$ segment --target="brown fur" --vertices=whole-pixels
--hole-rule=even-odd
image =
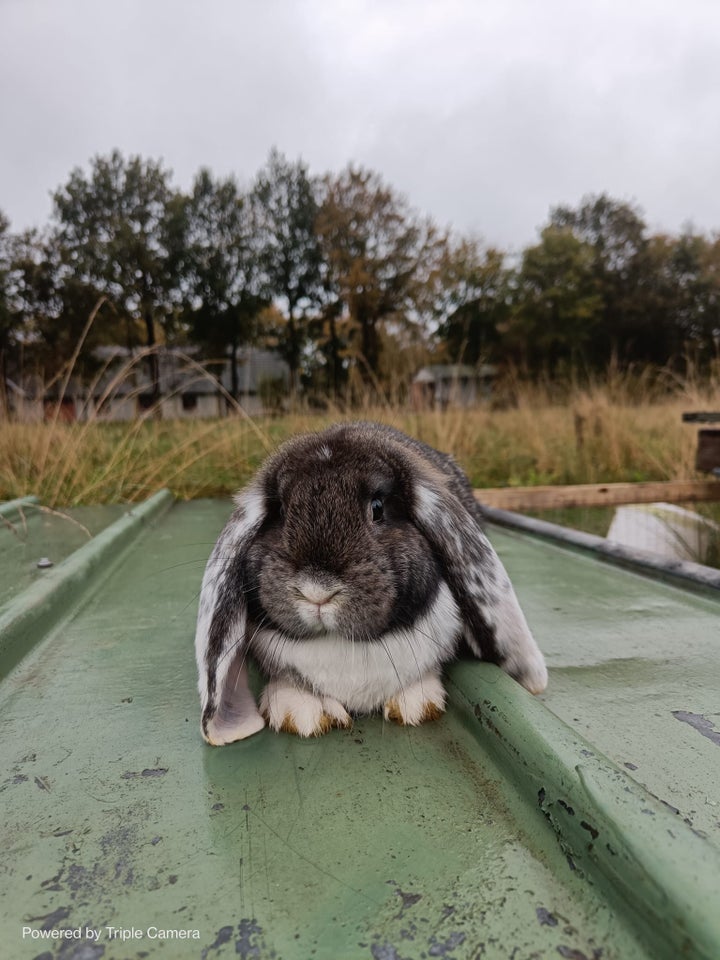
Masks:
[[[419,723],[431,722],[440,718],[444,712],[443,708],[437,704],[431,701],[427,701],[424,705]],[[386,715],[388,719],[402,726],[406,725],[398,700],[393,697],[386,705]]]

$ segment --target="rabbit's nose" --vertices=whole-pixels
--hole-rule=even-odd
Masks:
[[[302,598],[316,605],[321,606],[329,602],[340,593],[340,588],[327,586],[327,585],[310,582],[305,582],[298,586],[298,590]]]

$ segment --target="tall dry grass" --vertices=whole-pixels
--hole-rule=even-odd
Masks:
[[[615,369],[589,383],[527,384],[514,379],[498,386],[495,405],[469,410],[414,412],[400,404],[374,406],[369,402],[351,415],[332,407],[322,414],[301,410],[276,419],[251,420],[241,414],[218,420],[161,421],[151,416],[128,423],[104,423],[96,419],[69,425],[58,418],[39,424],[0,423],[0,500],[34,493],[50,508],[80,504],[142,500],[164,486],[180,498],[226,495],[247,481],[264,457],[284,439],[297,432],[317,430],[340,419],[373,419],[399,427],[433,446],[452,453],[477,487],[652,480],[692,479],[697,428],[681,422],[682,412],[693,409],[720,409],[720,381],[689,377],[680,381],[663,372],[622,373]]]

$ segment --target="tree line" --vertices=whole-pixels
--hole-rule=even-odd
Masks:
[[[173,187],[170,171],[156,160],[114,153],[93,158],[88,169],[76,168],[53,195],[52,215],[47,226],[15,234],[0,211],[0,392],[8,379],[34,373],[50,380],[70,359],[100,296],[106,298],[87,336],[78,371],[89,376],[93,366],[93,347],[110,343],[130,347],[197,342],[207,358],[229,357],[237,394],[237,349],[246,344],[272,347],[289,363],[292,387],[338,396],[352,386],[376,388],[405,383],[426,362],[513,365],[531,374],[601,369],[609,363],[678,364],[690,353],[701,366],[716,358],[720,326],[720,238],[685,229],[680,235],[650,234],[640,209],[605,194],[585,197],[577,207],[555,206],[537,242],[516,255],[442,228],[417,210],[376,172],[353,165],[324,176],[312,176],[303,161],[292,162],[274,149],[248,189],[241,189],[235,177],[220,178],[202,167],[186,192]],[[150,382],[158,392],[157,354],[149,353]]]

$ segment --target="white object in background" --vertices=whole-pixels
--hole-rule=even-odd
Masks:
[[[669,503],[653,503],[649,504],[633,504],[617,508],[606,539],[626,546],[651,552],[667,559],[703,562],[706,557],[711,540],[720,534],[720,526],[696,513]]]

